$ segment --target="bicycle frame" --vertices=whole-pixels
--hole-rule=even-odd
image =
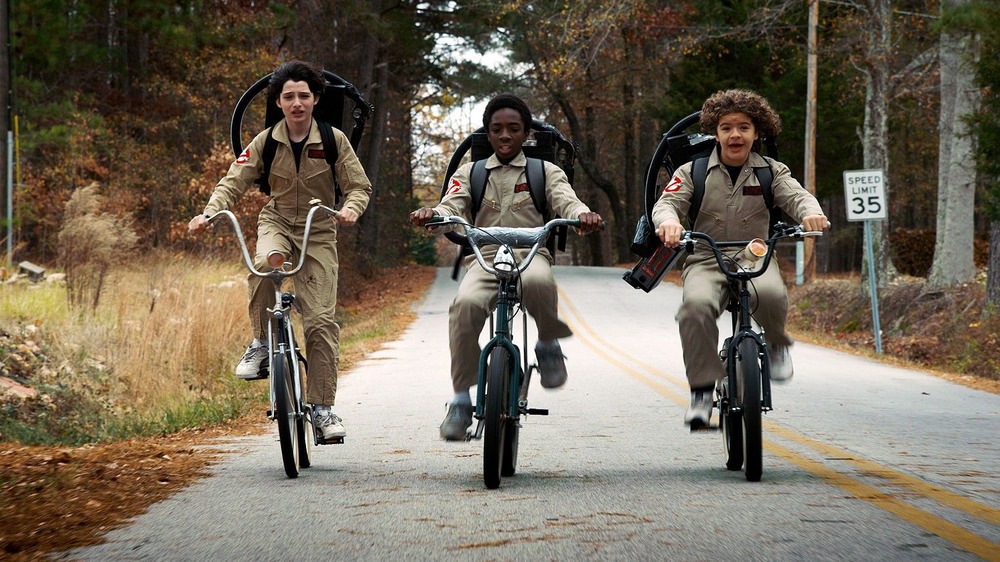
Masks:
[[[487,272],[496,276],[499,282],[495,312],[496,320],[492,338],[484,347],[480,355],[478,366],[477,396],[474,417],[481,421],[484,415],[487,364],[491,352],[498,346],[505,347],[512,357],[514,378],[511,382],[508,417],[516,423],[521,415],[534,412],[527,408],[524,367],[527,363],[527,350],[522,364],[520,351],[513,340],[511,321],[520,300],[517,289],[517,281],[520,275],[528,266],[544,243],[551,231],[560,226],[580,227],[579,219],[553,219],[541,227],[527,228],[492,227],[477,227],[456,216],[439,217],[428,222],[427,227],[454,225],[464,228],[472,250],[480,266]],[[480,248],[487,245],[497,245],[498,249],[492,265],[488,264]],[[530,248],[529,253],[517,264],[511,248]],[[481,438],[482,428],[482,423],[476,429],[475,438]]]
[[[703,241],[711,250],[718,266],[728,280],[730,296],[727,306],[732,315],[733,335],[726,339],[718,356],[726,363],[725,383],[719,390],[718,408],[727,456],[726,466],[730,470],[738,470],[745,467],[747,481],[759,481],[762,473],[762,445],[761,414],[771,410],[770,367],[765,337],[762,331],[755,329],[752,316],[750,287],[753,279],[761,276],[767,271],[778,239],[820,234],[804,232],[801,226],[792,227],[779,223],[770,238],[764,240],[718,242],[708,235],[700,232],[686,231],[682,234],[681,242],[687,252],[692,254],[696,241]],[[743,264],[737,255],[727,255],[722,249],[735,249],[744,247],[739,256],[751,259],[751,264]],[[752,339],[752,344],[743,344]]]
[[[254,276],[271,280],[275,291],[275,305],[268,309],[268,349],[269,395],[270,409],[267,414],[268,418],[279,422],[279,436],[286,473],[291,479],[297,476],[299,467],[308,467],[310,463],[308,451],[299,453],[302,446],[308,447],[309,441],[305,436],[308,407],[304,405],[302,383],[303,373],[300,367],[301,352],[295,337],[291,320],[292,309],[296,306],[294,293],[282,291],[282,284],[286,279],[295,275],[303,268],[307,254],[309,238],[315,214],[322,211],[334,219],[340,214],[335,210],[314,199],[307,214],[298,262],[291,268],[287,262],[266,272],[256,269],[248,251],[244,236],[235,215],[226,209],[207,218],[209,224],[221,217],[227,217],[233,228],[239,243],[244,264]],[[291,400],[287,399],[286,379],[286,365],[291,374]],[[320,444],[319,438],[311,428],[312,443]],[[279,394],[284,398],[279,406]]]

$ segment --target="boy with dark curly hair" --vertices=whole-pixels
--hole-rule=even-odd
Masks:
[[[341,419],[332,410],[337,389],[340,328],[335,319],[339,266],[337,243],[338,226],[353,226],[366,209],[372,192],[371,184],[346,134],[332,127],[338,155],[335,167],[331,167],[326,160],[319,123],[312,116],[326,82],[320,67],[304,61],[292,60],[281,65],[272,74],[268,89],[268,104],[277,104],[285,117],[270,129],[260,132],[234,161],[227,174],[218,183],[203,211],[190,220],[189,229],[194,232],[207,228],[207,218],[223,209],[230,209],[264,172],[263,148],[271,131],[277,143],[269,178],[271,196],[258,215],[255,267],[264,271],[272,253],[279,253],[295,262],[300,251],[307,213],[314,198],[329,206],[335,205],[335,182],[341,186],[344,196],[338,219],[319,221],[311,232],[305,265],[294,279],[297,302],[301,307],[309,374],[307,378],[306,399],[312,406],[312,421],[323,442],[337,442],[347,435]],[[267,376],[269,353],[267,342],[268,310],[274,306],[275,294],[270,282],[249,274],[249,311],[253,339],[235,370],[236,377],[246,380],[255,380]]]
[[[704,102],[700,116],[701,131],[716,136],[716,145],[709,157],[702,204],[691,230],[704,232],[720,241],[768,238],[770,214],[763,197],[763,190],[753,168],[771,167],[773,203],[809,231],[824,231],[830,224],[816,199],[793,178],[787,166],[758,152],[763,138],[775,138],[782,128],[780,118],[763,97],[751,91],[731,89],[717,92]],[[676,317],[679,326],[686,372],[692,395],[685,421],[693,430],[708,427],[711,416],[715,383],[726,375],[717,354],[719,335],[717,321],[728,299],[728,281],[710,250],[703,249],[687,256],[682,276],[683,300]],[[767,335],[772,381],[788,382],[794,372],[788,350],[792,342],[785,330],[787,311],[787,295],[776,260],[772,260],[766,272],[755,280],[752,300],[755,316]],[[687,217],[694,188],[692,176],[693,161],[677,169],[653,208],[652,217],[658,236],[667,247],[678,247],[683,229],[680,218]]]

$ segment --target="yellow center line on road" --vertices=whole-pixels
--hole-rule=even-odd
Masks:
[[[773,442],[764,442],[765,449],[857,497],[910,522],[986,560],[1000,562],[1000,545],[928,512],[896,499],[891,495]],[[854,454],[834,446],[800,434],[766,419],[763,426],[768,432],[816,451],[827,457],[841,459],[857,467],[864,473],[878,477],[892,484],[905,487],[922,496],[961,511],[995,525],[1000,525],[1000,511],[991,507]],[[565,318],[576,336],[595,353],[630,376],[650,386],[663,396],[682,406],[686,405],[687,397],[633,367],[630,362],[658,378],[665,379],[678,386],[686,386],[686,379],[666,373],[654,366],[635,358],[612,345],[601,337],[583,319],[565,292],[559,289],[561,315]]]

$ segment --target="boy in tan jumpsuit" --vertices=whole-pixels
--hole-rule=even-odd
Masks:
[[[486,162],[489,176],[480,209],[475,218],[470,216],[471,198],[469,175],[472,165],[468,163],[459,168],[451,178],[448,191],[436,207],[419,209],[409,214],[412,224],[423,226],[435,215],[459,215],[478,226],[535,227],[545,224],[542,215],[537,211],[528,189],[525,171],[526,160],[521,148],[527,138],[532,118],[527,106],[519,97],[501,93],[489,102],[484,112],[484,125],[494,153]],[[479,266],[473,256],[466,259],[467,271],[450,308],[449,327],[451,358],[451,377],[455,394],[440,429],[441,437],[447,440],[464,440],[472,419],[473,409],[469,389],[476,384],[480,351],[479,336],[495,303],[498,280]],[[567,375],[558,339],[573,335],[568,326],[558,318],[556,284],[551,271],[551,255],[543,248],[520,277],[523,304],[537,324],[539,341],[535,348],[543,388],[554,388],[564,385]],[[600,228],[601,218],[578,199],[563,171],[554,164],[545,161],[546,199],[552,214],[581,220],[580,232],[587,233]],[[484,248],[484,257],[491,261],[496,247]],[[528,250],[514,250],[522,259]]]
[[[810,231],[824,231],[830,224],[816,199],[793,178],[785,164],[759,154],[760,138],[775,138],[780,131],[780,119],[763,97],[745,90],[719,91],[705,101],[700,114],[701,132],[716,135],[717,143],[709,159],[703,201],[692,230],[706,233],[719,241],[767,238],[770,222],[761,186],[752,168],[770,166],[773,174],[772,188],[774,204]],[[726,375],[717,354],[719,335],[717,321],[728,298],[728,283],[710,250],[701,249],[686,258],[683,273],[683,300],[677,315],[688,381],[692,391],[692,400],[684,421],[694,429],[708,427],[711,416],[715,383]],[[785,331],[787,296],[776,260],[772,260],[767,271],[754,281],[753,301],[754,317],[764,329],[767,337],[772,381],[785,382],[791,379],[793,371],[788,349],[792,341]],[[653,208],[652,217],[658,236],[667,247],[678,247],[683,229],[680,218],[687,217],[693,191],[692,166],[690,162],[678,168]]]
[[[353,226],[366,208],[371,194],[371,184],[346,135],[334,127],[338,156],[334,171],[327,163],[317,122],[312,119],[313,110],[326,84],[321,69],[301,61],[289,61],[273,72],[268,88],[268,101],[276,103],[283,111],[284,119],[273,126],[273,136],[278,142],[270,173],[271,197],[259,214],[255,266],[264,272],[269,254],[279,252],[295,261],[301,248],[306,216],[314,198],[331,207],[335,204],[334,173],[344,195],[338,219],[314,220],[309,241],[308,253],[302,270],[293,278],[297,301],[301,306],[308,367],[306,401],[313,405],[313,423],[327,441],[344,437],[346,432],[339,417],[332,412],[336,392],[339,351],[339,326],[335,321],[338,273],[337,224]],[[190,219],[189,230],[198,231],[207,227],[206,218],[221,210],[231,208],[263,172],[262,151],[267,135],[265,131],[256,136],[231,166],[226,176],[220,180],[202,214]],[[274,306],[274,290],[270,282],[250,274],[248,278],[251,328],[255,337],[236,369],[236,375],[246,380],[258,379],[268,363],[266,308]]]

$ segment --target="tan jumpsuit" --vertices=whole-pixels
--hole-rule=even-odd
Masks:
[[[259,214],[255,267],[266,271],[266,257],[272,250],[279,250],[290,256],[293,262],[298,260],[305,223],[311,200],[316,197],[331,208],[335,202],[333,175],[325,157],[320,133],[314,120],[297,169],[284,120],[274,126],[274,137],[278,143],[270,175],[271,197]],[[339,326],[335,321],[338,276],[337,229],[335,219],[317,213],[312,225],[305,264],[293,279],[297,302],[301,305],[308,371],[306,401],[315,405],[333,405],[335,401],[339,355]],[[261,156],[267,130],[256,136],[231,166],[226,176],[220,180],[204,210],[206,216],[231,207],[263,172]],[[342,209],[353,209],[359,216],[366,210],[372,190],[371,184],[346,135],[334,127],[338,151],[336,174],[343,193]],[[266,341],[268,316],[265,309],[274,305],[275,293],[270,281],[248,274],[249,316],[256,337]]]
[[[464,392],[476,384],[480,349],[479,338],[487,319],[496,304],[497,280],[478,265],[473,255],[465,261],[466,271],[449,311],[449,330],[453,389],[457,392]],[[536,209],[528,189],[525,171],[526,160],[523,151],[508,164],[503,164],[494,156],[489,157],[485,166],[490,172],[482,203],[474,222],[476,226],[536,227],[544,224],[543,216]],[[545,341],[571,336],[573,331],[558,317],[558,299],[556,283],[551,271],[552,255],[542,248],[521,277],[522,304],[536,322],[539,340]],[[578,199],[563,171],[554,164],[545,161],[546,196],[550,217],[576,218],[591,210]],[[433,209],[436,215],[457,215],[471,221],[469,210],[471,199],[469,180],[471,164],[465,164],[456,171],[449,182],[449,188],[440,203]],[[489,264],[495,252],[495,246],[484,248],[483,254]],[[529,250],[516,250],[518,258],[523,258]]]
[[[770,223],[768,210],[753,168],[771,166],[773,174],[772,189],[774,205],[780,208],[797,222],[806,216],[822,213],[819,202],[792,177],[786,165],[752,152],[734,184],[716,149],[710,156],[703,200],[693,230],[706,233],[720,241],[750,240],[754,238],[767,238]],[[728,282],[710,249],[700,247],[694,254],[687,256],[682,275],[682,302],[676,317],[678,322],[687,377],[691,388],[709,387],[725,375],[723,365],[718,356],[719,334],[717,321],[728,301]],[[751,292],[754,318],[764,330],[769,344],[790,345],[792,341],[785,331],[787,311],[787,295],[776,260],[772,260],[767,271],[753,281],[754,288]],[[692,162],[678,168],[655,204],[652,213],[653,224],[658,226],[669,218],[686,220],[693,191]]]

